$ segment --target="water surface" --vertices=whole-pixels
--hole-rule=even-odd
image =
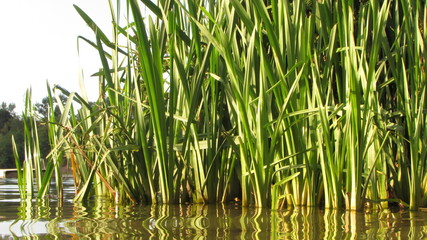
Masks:
[[[251,208],[244,208],[237,204],[213,205],[161,205],[149,206],[145,205],[125,206],[118,205],[108,201],[96,199],[86,204],[74,204],[71,200],[74,194],[71,180],[66,182],[65,201],[61,204],[56,200],[55,195],[51,195],[50,199],[42,202],[20,202],[16,179],[0,179],[0,239],[7,239],[186,239],[328,239],[420,239],[427,238],[427,212],[391,211],[350,212],[342,211],[320,210],[316,208],[299,208],[291,210],[271,211],[267,209]]]

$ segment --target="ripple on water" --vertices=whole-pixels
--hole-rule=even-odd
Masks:
[[[31,236],[67,239],[167,239],[173,237],[177,239],[213,238],[220,239],[268,239],[272,238],[279,239],[287,238],[292,239],[332,239],[351,238],[374,239],[378,238],[387,239],[391,238],[414,239],[427,235],[427,212],[389,211],[351,212],[326,210],[320,210],[316,208],[297,208],[290,210],[277,211],[255,208],[244,208],[237,204],[215,205],[119,205],[102,198],[95,198],[85,203],[73,203],[74,190],[72,181],[68,181],[64,191],[65,201],[61,203],[54,199],[54,194],[50,199],[43,201],[20,202],[16,181],[1,179],[0,184],[0,239],[31,237]]]

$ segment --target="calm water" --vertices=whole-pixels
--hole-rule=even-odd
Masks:
[[[280,211],[270,211],[265,209],[245,208],[233,204],[204,206],[200,205],[118,206],[108,202],[97,200],[85,205],[71,203],[73,193],[72,182],[68,181],[65,195],[67,199],[61,207],[52,195],[50,201],[42,202],[20,203],[16,179],[0,179],[0,239],[207,239],[349,239],[427,239],[427,212],[389,211],[362,213],[353,213],[342,211],[328,211],[309,208]]]

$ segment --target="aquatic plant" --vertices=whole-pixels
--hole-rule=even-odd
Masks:
[[[70,163],[76,186],[76,201],[82,201],[94,195],[108,196],[119,202],[203,203],[241,200],[243,205],[274,208],[323,205],[327,208],[361,209],[366,204],[387,208],[389,203],[409,204],[411,210],[426,205],[427,194],[425,109],[426,55],[424,44],[426,37],[426,3],[419,1],[306,1],[230,0],[208,1],[195,0],[183,1],[159,0],[156,4],[148,0],[129,0],[110,4],[113,34],[110,39],[83,10],[75,6],[78,13],[95,34],[94,40],[80,36],[78,40],[91,45],[98,51],[102,64],[100,71],[94,74],[99,77],[99,99],[94,103],[88,102],[84,88],[81,95],[56,86],[49,98],[61,93],[69,97],[65,106],[58,101],[62,114],[61,120],[52,115],[49,121],[52,150],[49,160],[59,179],[60,158],[66,157]]]

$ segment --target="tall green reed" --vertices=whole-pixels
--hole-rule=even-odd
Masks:
[[[25,109],[22,116],[24,125],[24,137],[25,153],[24,160],[21,165],[21,160],[17,152],[16,145],[13,138],[12,138],[16,165],[18,174],[18,182],[21,198],[24,199],[30,200],[36,197],[39,199],[45,198],[49,193],[51,181],[53,180],[53,176],[55,176],[56,189],[56,193],[60,203],[62,203],[63,198],[62,191],[62,178],[60,169],[62,165],[62,156],[57,154],[53,151],[48,156],[41,156],[38,134],[40,124],[47,124],[42,122],[38,118],[35,107],[32,103],[31,94],[31,89],[29,89],[26,94],[25,103]],[[54,150],[56,144],[55,137],[63,135],[61,133],[57,134],[52,128],[51,124],[49,127],[50,144]],[[54,114],[49,112],[50,115],[49,120],[53,122]],[[47,89],[50,96],[51,93],[49,84],[47,84]],[[50,109],[54,109],[51,101],[50,104]],[[65,116],[63,119],[67,119]]]
[[[239,0],[199,1],[130,1],[109,2],[112,20],[112,37],[108,37],[84,11],[75,5],[76,10],[93,31],[95,40],[78,37],[98,50],[102,65],[100,71],[94,75],[99,77],[99,99],[93,103],[88,102],[84,88],[80,95],[56,86],[50,96],[52,106],[54,94],[64,93],[68,98],[66,105],[56,101],[62,112],[61,119],[49,118],[52,166],[60,180],[58,168],[63,155],[71,162],[77,191],[76,200],[82,201],[92,196],[101,195],[121,201],[169,203],[184,202],[205,203],[241,199],[243,205],[268,206],[274,208],[323,205],[327,208],[361,209],[365,204],[386,208],[390,202],[408,203],[412,209],[425,205],[426,190],[424,131],[425,119],[425,47],[426,3],[403,1],[284,1]],[[123,14],[128,21],[122,25]]]
[[[398,166],[397,170],[399,174],[395,177],[396,181],[397,189],[405,201],[409,201],[410,209],[416,209],[420,206],[425,204],[425,164],[426,146],[424,141],[425,137],[425,76],[426,62],[425,64],[426,51],[424,47],[426,20],[426,5],[420,2],[404,2],[400,4],[395,3],[393,7],[395,14],[391,20],[393,25],[389,26],[395,31],[390,35],[394,36],[393,42],[385,42],[385,46],[389,52],[388,59],[391,69],[391,73],[396,87],[394,100],[397,111],[403,116],[395,121],[405,130],[397,132],[398,144],[396,153],[397,159],[396,165]],[[404,190],[409,188],[409,192]]]

